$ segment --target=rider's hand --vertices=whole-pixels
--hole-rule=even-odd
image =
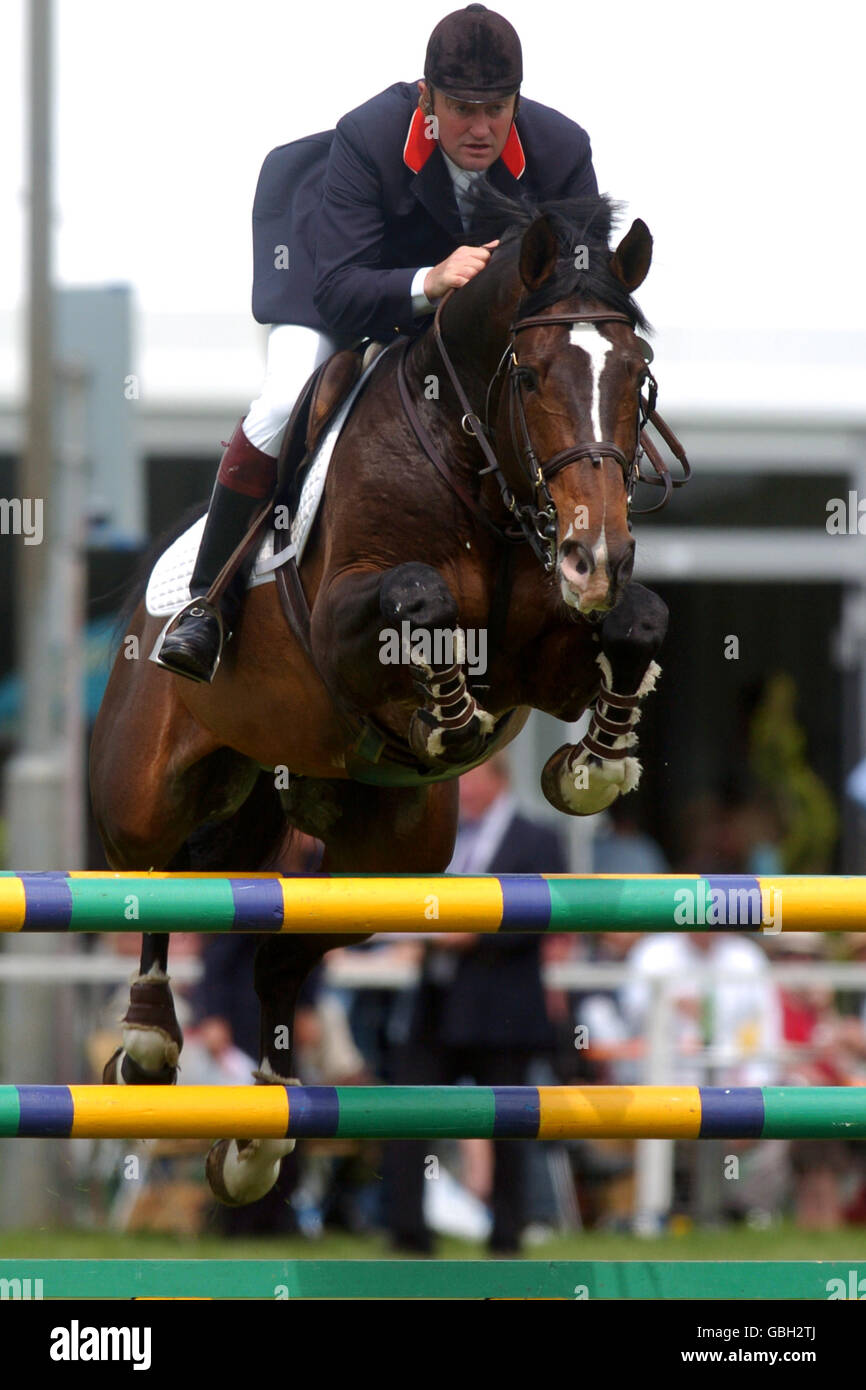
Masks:
[[[442,297],[449,289],[461,287],[474,277],[487,264],[492,250],[499,244],[497,239],[480,247],[460,246],[446,260],[431,268],[425,279],[423,288],[428,300],[433,301]]]

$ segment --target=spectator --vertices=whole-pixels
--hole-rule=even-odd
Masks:
[[[436,936],[427,944],[407,1041],[395,1059],[394,1078],[398,1084],[451,1084],[471,1078],[478,1085],[526,1085],[532,1060],[552,1048],[553,1032],[546,1012],[540,965],[540,936],[508,934],[490,936],[469,934]],[[461,820],[450,871],[471,874],[487,873],[565,872],[567,865],[558,833],[519,812],[510,790],[507,763],[500,755],[461,778]],[[425,1161],[431,1152],[431,1143],[410,1141],[386,1146],[386,1168],[389,1184],[388,1225],[395,1248],[430,1254],[433,1240],[424,1218]],[[491,1252],[518,1253],[526,1212],[525,1145],[511,1141],[493,1142]],[[484,1160],[475,1152],[476,1165]]]
[[[246,1082],[249,1075],[239,1074],[245,1064],[250,1070],[258,1066],[260,1010],[253,982],[253,965],[260,938],[257,934],[241,933],[215,936],[206,940],[203,956],[203,975],[194,998],[198,1022],[188,1044],[198,1044],[223,1071],[227,1081]],[[321,990],[325,967],[319,966],[302,985],[295,1014],[293,1039],[296,1073],[308,1084],[349,1084],[370,1079],[349,1032],[339,1001]],[[224,1234],[239,1235],[296,1230],[296,1219],[291,1203],[300,1179],[298,1150],[284,1160],[278,1183],[261,1201],[246,1207],[218,1209]],[[321,846],[309,836],[295,833],[275,865],[284,873],[314,872],[321,859]]]
[[[858,1019],[842,1017],[837,1008],[832,988],[817,978],[807,985],[785,985],[781,991],[784,1040],[791,1050],[783,1083],[798,1086],[831,1086],[863,1084],[866,1058],[866,1036]],[[795,1215],[797,1224],[805,1229],[824,1230],[839,1228],[844,1222],[851,1181],[863,1182],[863,1161],[859,1144],[838,1139],[821,1140],[791,1140],[789,1150],[795,1186]],[[825,941],[819,933],[784,933],[774,940],[773,951],[775,957],[806,966],[826,959]]]
[[[616,799],[605,815],[592,844],[593,872],[609,874],[654,874],[667,872],[669,867],[662,849],[652,837],[641,829],[637,811],[628,797]]]
[[[652,979],[666,977],[673,983],[673,1040],[675,1052],[672,1075],[663,1080],[672,1084],[707,1084],[707,1072],[693,1057],[702,1049],[711,1047],[716,1059],[713,1079],[716,1084],[761,1086],[775,1083],[775,1062],[782,1030],[777,995],[768,977],[766,952],[744,933],[726,932],[648,934],[640,939],[629,954],[628,965],[640,978],[628,984],[622,992],[622,1007],[633,1036],[645,1036],[648,1029]],[[703,969],[713,975],[707,988],[696,976]]]

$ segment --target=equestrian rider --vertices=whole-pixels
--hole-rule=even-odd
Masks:
[[[588,135],[580,126],[546,105],[520,98],[522,55],[518,35],[506,19],[475,2],[445,17],[434,29],[427,48],[423,81],[395,84],[342,118],[335,131],[314,135],[271,151],[261,171],[253,211],[254,245],[253,315],[270,326],[264,387],[229,442],[219,468],[190,585],[191,601],[169,627],[158,656],[159,663],[194,680],[210,682],[220,659],[225,630],[240,600],[236,585],[217,610],[203,598],[276,484],[277,462],[290,412],[312,370],[335,351],[369,337],[382,341],[423,330],[445,291],[465,283],[484,267],[495,244],[471,245],[467,194],[474,180],[486,177],[500,192],[516,197],[523,191],[538,201],[598,194]]]

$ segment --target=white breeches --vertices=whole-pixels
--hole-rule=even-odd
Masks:
[[[260,395],[254,400],[243,424],[244,434],[253,445],[273,458],[279,455],[285,429],[295,403],[305,382],[316,366],[341,347],[349,346],[355,340],[337,337],[300,325],[274,325],[269,329],[266,374]]]

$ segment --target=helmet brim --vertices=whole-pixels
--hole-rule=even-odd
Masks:
[[[435,90],[452,99],[476,105],[484,105],[503,100],[518,95],[519,89],[512,88],[505,90],[480,91],[476,89],[450,88],[432,82],[430,78],[424,78],[429,86],[433,86]]]

